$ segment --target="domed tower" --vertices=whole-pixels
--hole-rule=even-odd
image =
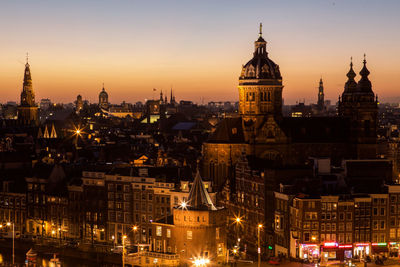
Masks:
[[[373,93],[371,82],[368,77],[370,73],[366,66],[366,60],[364,55],[363,67],[360,72],[361,78],[357,84],[354,79],[356,75],[353,70],[351,61],[349,73],[347,74],[348,80],[345,85],[344,91],[342,94],[342,98],[339,102],[339,115],[350,118],[351,122],[351,130],[352,138],[355,143],[371,144],[376,143],[377,133],[377,113],[378,115],[377,96]]]
[[[102,90],[99,95],[99,104],[100,108],[107,109],[108,109],[109,104],[108,100],[108,96],[107,92],[106,92],[104,87],[104,83],[103,82],[103,86]]]
[[[268,56],[266,48],[267,43],[262,36],[262,24],[260,24],[259,38],[255,42],[255,50],[253,54],[253,58],[243,66],[239,80],[239,84],[238,88],[239,92],[239,112],[243,120],[244,128],[248,140],[251,133],[256,134],[257,130],[268,117],[273,117],[277,122],[282,116],[282,79],[279,66],[272,61]]]
[[[30,66],[28,62],[28,57],[26,62],[24,75],[23,88],[20,98],[20,104],[18,107],[18,119],[21,124],[28,125],[32,124],[37,125],[38,123],[38,108],[35,102],[35,95],[32,86],[32,79],[31,75]]]

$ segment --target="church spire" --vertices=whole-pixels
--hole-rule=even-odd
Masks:
[[[263,38],[262,37],[262,23],[260,23],[259,30],[259,37]]]
[[[359,91],[364,92],[372,92],[372,86],[370,81],[368,77],[370,73],[366,66],[366,56],[364,53],[363,67],[360,72],[361,78],[359,82],[358,83],[358,87]]]
[[[350,68],[346,76],[349,78],[345,84],[345,88],[344,92],[351,92],[355,90],[357,86],[357,84],[354,79],[356,76],[356,74],[353,69],[352,57],[351,56]]]

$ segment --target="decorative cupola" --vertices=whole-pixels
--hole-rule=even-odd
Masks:
[[[354,72],[353,67],[352,59],[351,57],[350,68],[350,69],[347,74],[348,79],[346,83],[345,84],[344,89],[344,93],[351,93],[355,91],[357,86],[357,84],[355,80],[353,79],[356,77],[356,73]]]
[[[361,75],[361,78],[358,83],[357,88],[359,92],[364,93],[372,93],[373,96],[373,94],[371,82],[368,77],[370,73],[366,66],[366,56],[364,53],[363,67],[359,74]]]

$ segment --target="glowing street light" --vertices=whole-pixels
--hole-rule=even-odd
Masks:
[[[8,222],[7,221],[6,225],[9,226],[12,224],[13,237],[12,250],[12,263],[14,267],[15,261],[15,252],[14,254],[15,246],[15,228],[14,230],[15,225],[14,223]]]
[[[125,257],[124,259],[125,255],[125,240],[127,237],[128,236],[124,235],[122,237],[122,267],[125,267]]]
[[[186,209],[187,207],[187,202],[183,201],[180,203],[180,207],[183,209]]]
[[[261,229],[263,226],[262,224],[258,224],[257,230],[259,231],[257,231],[258,235],[258,267],[262,266],[261,265],[261,254],[260,239],[260,233]]]
[[[194,266],[208,266],[206,265],[210,263],[210,260],[207,258],[196,258],[193,262]]]

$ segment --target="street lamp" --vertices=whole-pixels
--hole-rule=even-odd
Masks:
[[[14,266],[15,262],[15,252],[14,254],[15,246],[15,230],[14,226],[15,227],[14,223],[8,222],[7,221],[7,226],[10,226],[12,223],[13,228],[12,226],[13,231],[12,252],[12,263]]]
[[[195,260],[193,262],[194,266],[207,266],[208,263],[209,265],[210,261],[208,258],[203,258],[199,257],[201,258],[195,258]]]
[[[125,235],[123,235],[122,240],[122,267],[126,266],[125,265],[125,257],[124,259],[125,255],[125,239],[128,237]]]
[[[134,244],[137,243],[138,243],[137,245],[138,251],[139,253],[139,242],[140,241],[136,242],[136,237],[138,228],[139,227],[135,225],[132,227],[132,231],[135,233],[133,233],[134,237],[133,240]]]
[[[180,203],[180,208],[185,209],[187,208],[187,202],[183,201]]]
[[[240,226],[242,222],[242,218],[238,216],[237,215],[234,219],[234,221],[236,224],[236,236],[237,244],[238,246],[240,241],[239,234],[239,224]]]
[[[261,265],[261,255],[260,240],[260,233],[261,229],[263,226],[262,224],[258,224],[257,231],[258,229],[257,233],[258,231],[258,267],[262,266]]]

